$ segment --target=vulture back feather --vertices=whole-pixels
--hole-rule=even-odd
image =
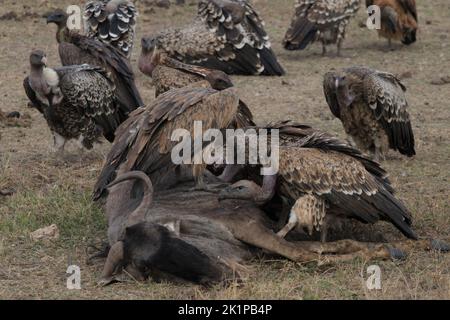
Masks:
[[[95,38],[103,42],[110,44],[119,50],[125,57],[130,58],[134,42],[136,20],[137,16],[137,11],[133,3],[127,0],[94,0],[86,3],[84,11],[85,29],[88,37]]]

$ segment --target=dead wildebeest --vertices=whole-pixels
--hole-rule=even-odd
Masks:
[[[262,251],[281,256],[299,263],[314,262],[328,263],[352,259],[359,256],[368,259],[386,259],[404,257],[404,251],[414,248],[427,249],[436,247],[436,243],[425,240],[414,241],[407,240],[390,244],[365,243],[349,240],[324,243],[307,241],[291,242],[279,237],[274,233],[275,223],[267,218],[267,214],[250,201],[240,200],[219,200],[219,194],[209,191],[192,191],[193,184],[188,183],[169,190],[154,193],[150,179],[143,172],[129,172],[124,174],[119,174],[117,179],[108,187],[109,193],[106,205],[106,212],[109,224],[108,235],[111,248],[102,275],[100,284],[110,284],[120,270],[124,269],[137,280],[143,280],[154,274],[166,274],[205,285],[233,279],[239,279],[245,267],[244,262]],[[224,186],[218,186],[219,191]]]

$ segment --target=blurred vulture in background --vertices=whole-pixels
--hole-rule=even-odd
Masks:
[[[397,77],[392,74],[363,67],[352,67],[337,71],[328,72],[324,77],[324,91],[327,102],[334,116],[340,119],[349,138],[362,150],[372,152],[376,161],[380,161],[390,148],[398,151],[402,154],[411,157],[415,155],[415,144],[405,92],[406,88]]]
[[[201,81],[186,87],[171,90],[159,96],[152,105],[147,108],[139,108],[130,115],[129,119],[120,126],[116,133],[117,137],[107,158],[94,190],[94,199],[98,199],[117,175],[131,171],[143,171],[148,175],[156,188],[169,188],[183,178],[183,172],[184,164],[175,164],[171,157],[172,149],[180,142],[171,140],[172,135],[176,129],[185,129],[190,135],[187,139],[191,142],[194,138],[194,121],[201,121],[203,133],[209,129],[224,129],[233,125],[239,109],[239,98],[232,87],[220,91],[213,89],[207,81]],[[203,181],[203,175],[206,165],[203,160],[201,164],[192,164],[192,174],[185,177],[195,178],[199,189],[204,188]],[[204,143],[196,152],[203,152],[208,144]],[[195,153],[192,150],[192,155],[183,153],[183,156],[191,156]]]
[[[91,149],[102,134],[111,143],[114,139],[114,132],[120,124],[126,117],[119,109],[114,94],[114,83],[107,73],[101,68],[85,65],[70,66],[52,69],[46,67],[47,60],[44,51],[36,50],[30,54],[31,73],[24,81],[24,88],[32,106],[42,113],[48,124],[53,135],[55,147],[59,152],[63,151],[66,140],[77,139],[84,148]]]
[[[86,36],[95,38],[103,42],[110,44],[119,50],[125,57],[130,58],[134,44],[135,30],[137,11],[133,3],[127,0],[96,0],[87,2],[84,12],[85,28]]]
[[[404,45],[410,45],[416,41],[416,34],[418,27],[418,17],[415,0],[366,0],[366,5],[367,7],[375,5],[381,8],[381,28],[378,32],[380,36],[388,39],[390,48],[392,45],[392,39],[401,41]]]
[[[198,13],[193,23],[183,28],[164,31],[155,36],[147,37],[143,39],[143,53],[149,57],[161,51],[166,53],[171,57],[183,62],[202,66],[223,71],[228,74],[253,75],[283,75],[284,71],[271,48],[269,38],[264,29],[264,23],[251,5],[245,0],[200,0],[198,6]]]
[[[295,13],[290,26],[284,38],[283,43],[284,47],[288,50],[303,50],[312,42],[321,41],[323,50],[322,55],[326,54],[326,46],[330,44],[337,44],[337,56],[341,54],[342,43],[345,37],[346,28],[351,18],[356,14],[360,7],[360,0],[336,0],[332,1],[326,0],[297,0],[295,6]]]
[[[47,23],[55,23],[57,26],[56,38],[59,44],[59,54],[61,62],[64,66],[87,64],[100,67],[110,73],[115,85],[115,95],[119,104],[121,113],[127,114],[139,107],[143,105],[141,97],[135,84],[132,68],[128,60],[117,49],[110,45],[93,38],[88,37],[80,34],[67,28],[67,14],[60,10],[58,10],[47,15]]]
[[[222,191],[220,195],[221,199],[235,199],[252,200],[259,204],[265,204],[277,194],[285,199],[290,209],[288,222],[278,233],[279,237],[284,237],[296,227],[304,228],[310,235],[315,231],[321,232],[322,240],[326,242],[327,228],[336,224],[336,218],[355,219],[364,223],[375,223],[381,220],[392,222],[407,238],[418,239],[411,227],[411,215],[405,207],[394,195],[394,191],[387,177],[387,173],[376,163],[366,158],[357,150],[329,134],[290,122],[283,122],[266,128],[279,130],[280,141],[279,154],[279,169],[277,174],[264,176],[262,186],[250,180],[241,180]]]

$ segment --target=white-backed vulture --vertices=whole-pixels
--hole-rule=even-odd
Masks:
[[[277,174],[272,176],[264,176],[262,187],[250,180],[242,180],[221,192],[221,199],[251,199],[260,204],[266,203],[277,193],[286,199],[291,209],[288,223],[278,234],[283,237],[296,226],[304,227],[311,234],[314,230],[322,232],[322,240],[325,241],[327,228],[334,217],[355,219],[365,223],[375,223],[381,220],[388,221],[398,228],[406,237],[413,239],[418,238],[411,228],[412,221],[410,213],[401,201],[395,197],[386,173],[378,164],[364,157],[358,150],[326,133],[295,125],[288,122],[270,126],[269,129],[278,129],[280,134],[279,161],[279,170]]]
[[[119,108],[114,95],[114,83],[107,73],[101,68],[85,65],[68,66],[53,69],[46,66],[47,60],[45,53],[40,50],[34,50],[30,56],[31,71],[29,76],[24,79],[24,88],[32,106],[42,113],[53,135],[56,149],[62,151],[67,140],[76,139],[87,149],[91,149],[102,134],[111,143],[114,139],[114,132],[126,116],[120,112]]]
[[[366,0],[366,6],[368,7],[374,5],[378,6],[381,11],[381,27],[378,31],[379,36],[383,37],[388,39],[389,47],[392,47],[392,39],[401,41],[404,45],[409,45],[416,42],[416,34],[418,27],[418,15],[415,0]]]
[[[166,53],[171,57],[186,63],[204,66],[213,69],[221,70],[229,74],[254,75],[283,75],[284,71],[271,48],[269,38],[264,29],[262,20],[249,2],[245,0],[200,0],[198,6],[198,13],[193,23],[183,28],[164,31],[154,36],[143,38],[143,46],[144,54],[150,52],[155,54],[161,51]]]
[[[410,157],[416,155],[415,148],[414,135],[412,130],[405,92],[406,88],[397,77],[392,74],[364,67],[352,67],[337,71],[328,72],[324,77],[324,91],[327,102],[334,116],[340,119],[349,138],[362,150],[372,152],[376,161],[380,161],[390,148]]]
[[[62,65],[67,66],[74,65],[87,64],[100,67],[110,73],[115,85],[115,94],[120,105],[121,110],[125,115],[139,107],[144,105],[135,83],[133,70],[128,60],[121,54],[119,50],[108,44],[93,38],[87,37],[67,28],[67,14],[61,10],[57,10],[47,16],[47,23],[53,23],[57,25],[57,29],[56,38],[59,44],[59,54]]]
[[[171,184],[178,182],[176,176],[181,175],[180,171],[183,166],[174,164],[171,158],[172,148],[179,143],[170,140],[175,130],[184,129],[190,133],[190,139],[194,139],[194,121],[201,121],[203,132],[209,129],[224,129],[229,127],[235,120],[239,105],[239,99],[234,89],[230,88],[220,91],[211,88],[209,83],[205,81],[196,83],[192,86],[171,90],[159,96],[149,108],[139,108],[130,115],[129,119],[120,126],[116,133],[116,139],[107,158],[94,190],[94,198],[100,198],[108,183],[113,181],[118,171],[122,173],[137,170],[145,172],[158,188],[169,188]],[[192,172],[201,188],[203,173],[206,166],[205,164],[194,164]]]
[[[303,50],[311,43],[318,41],[322,42],[324,56],[326,53],[326,45],[337,43],[337,51],[338,57],[341,53],[342,43],[345,37],[346,28],[351,18],[356,14],[360,7],[360,0],[297,0],[295,6],[295,13],[290,26],[284,38],[283,43],[284,47],[288,50]]]
[[[136,19],[138,14],[134,4],[128,0],[94,0],[86,3],[84,11],[85,31],[87,36],[94,38],[106,43],[110,44],[118,49],[129,59],[131,55],[134,43]]]

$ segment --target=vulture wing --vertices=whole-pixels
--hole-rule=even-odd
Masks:
[[[416,21],[417,23],[418,21],[418,15],[416,5],[416,1],[414,0],[398,0],[399,3],[405,11],[407,13],[412,15]]]
[[[31,86],[29,81],[29,77],[28,76],[24,79],[23,84],[23,86],[26,94],[33,107],[34,107],[40,112],[43,114],[46,107],[48,107],[48,106],[44,104],[37,98],[36,93]]]
[[[181,89],[171,90],[159,96],[150,108],[140,108],[131,114],[128,120],[123,123],[116,132],[117,136],[95,187],[94,194],[95,199],[100,198],[107,185],[114,180],[117,169],[126,171],[133,170],[143,171],[152,177],[152,181],[157,185],[159,175],[164,174],[176,168],[171,159],[171,150],[178,142],[171,141],[171,136],[176,129],[184,129],[190,132],[190,136],[194,138],[194,121],[202,121],[202,127],[204,131],[211,128],[220,129],[227,128],[235,117],[239,103],[239,99],[232,89],[217,91],[210,88],[186,87]]]
[[[305,49],[308,45],[316,40],[318,32],[336,26],[341,22],[346,20],[357,12],[360,6],[360,0],[337,0],[333,1],[317,0],[297,0],[295,8],[295,13],[290,27],[287,32],[283,41],[284,47],[289,50]]]
[[[135,6],[130,2],[126,0],[94,0],[87,3],[84,10],[85,28],[88,36],[110,44],[118,49],[125,57],[130,58],[133,46],[137,13]]]
[[[59,76],[60,80],[59,85],[64,98],[64,103],[78,109],[79,113],[94,120],[95,123],[102,128],[105,138],[111,142],[114,140],[114,132],[120,124],[121,120],[117,113],[114,92],[114,85],[112,81],[104,70],[100,68],[87,65],[72,66],[55,69]]]
[[[122,120],[124,120],[130,112],[143,105],[143,102],[134,81],[134,74],[131,66],[128,60],[123,57],[115,48],[109,45],[88,37],[71,32],[70,38],[70,42],[62,42],[59,46],[59,53],[62,64],[66,66],[87,64],[101,67],[110,73],[116,87],[115,94],[120,107],[119,110]]]
[[[280,147],[280,169],[279,174],[283,183],[289,185],[286,192],[291,193],[291,197],[295,199],[304,194],[311,194],[323,197],[343,212],[365,223],[374,223],[380,220],[390,221],[404,234],[410,238],[416,239],[417,237],[411,229],[411,218],[410,214],[403,204],[374,176],[365,169],[364,165],[355,159],[344,154],[333,151],[325,151],[321,148],[314,148],[309,137],[302,148],[294,147]]]
[[[398,150],[399,152],[408,156],[416,155],[414,145],[414,136],[411,125],[409,113],[407,109],[408,105],[405,94],[406,88],[399,79],[389,73],[375,72],[366,76],[363,83],[364,97],[370,107],[373,111],[378,121],[380,121],[388,136],[390,145],[394,150]]]
[[[214,57],[208,57],[203,65],[216,69],[222,70],[229,74],[246,74],[283,75],[285,72],[280,64],[271,48],[268,35],[264,29],[264,23],[252,6],[245,0],[200,0],[198,10],[198,16],[205,23],[210,31],[214,32],[223,45],[215,50]]]

